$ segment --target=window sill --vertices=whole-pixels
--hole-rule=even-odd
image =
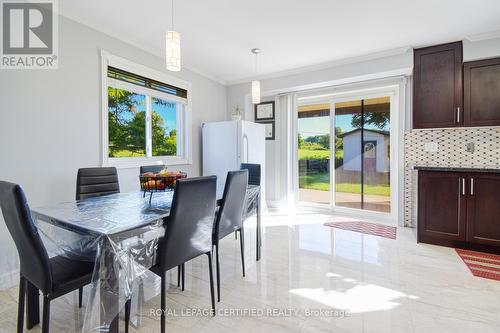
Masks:
[[[183,165],[191,165],[192,161],[188,159],[179,157],[153,157],[149,158],[143,157],[138,157],[134,158],[109,158],[101,164],[103,167],[110,166],[115,167],[118,169],[139,168],[141,166],[149,165],[162,164],[166,166]]]

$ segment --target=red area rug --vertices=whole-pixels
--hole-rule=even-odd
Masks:
[[[479,252],[461,249],[455,249],[457,253],[467,266],[474,276],[500,281],[500,255]]]
[[[397,228],[395,227],[374,223],[359,221],[340,221],[336,218],[333,218],[324,224],[325,226],[357,232],[365,234],[373,235],[392,239],[396,239],[396,234]]]

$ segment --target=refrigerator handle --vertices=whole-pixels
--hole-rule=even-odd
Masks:
[[[243,137],[243,163],[248,163],[248,138],[246,134],[244,134]]]

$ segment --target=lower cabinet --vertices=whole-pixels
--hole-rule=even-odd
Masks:
[[[469,177],[469,195],[467,199],[467,224],[466,241],[471,243],[500,246],[500,175],[496,174],[471,174]]]
[[[494,252],[500,252],[500,174],[492,173],[449,172],[443,171],[419,171],[418,182],[418,241],[421,242],[453,247],[469,248],[483,250],[490,250]]]
[[[423,242],[447,246],[459,246],[466,238],[466,198],[463,191],[465,184],[465,180],[464,175],[458,173],[448,172],[419,171],[418,198],[418,241]]]

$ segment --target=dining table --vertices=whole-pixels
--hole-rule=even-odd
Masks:
[[[120,193],[52,204],[32,209],[32,215],[50,255],[61,255],[70,259],[95,262],[91,286],[82,326],[82,332],[118,332],[118,316],[126,301],[130,299],[138,284],[142,287],[149,270],[155,263],[159,240],[164,236],[165,224],[170,212],[174,191],[157,191],[150,197],[139,191],[126,193]],[[243,221],[256,214],[256,261],[261,259],[262,236],[261,215],[261,186],[249,185],[247,189]],[[39,323],[39,291],[35,286],[28,283],[27,300],[27,325],[29,329]],[[217,192],[217,205],[221,203],[222,191]]]

